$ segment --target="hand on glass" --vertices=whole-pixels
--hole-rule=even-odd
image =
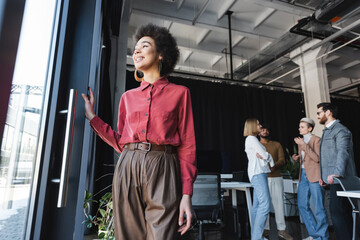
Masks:
[[[94,108],[95,101],[93,93],[90,87],[89,88],[89,96],[88,96],[83,93],[81,94],[83,99],[84,99],[85,103],[85,114],[86,118],[90,121],[91,120],[95,117]]]
[[[182,198],[180,204],[180,210],[178,222],[179,226],[180,226],[178,230],[181,234],[182,235],[186,233],[190,227],[191,226],[192,214],[192,208],[191,197],[192,196],[184,194]]]

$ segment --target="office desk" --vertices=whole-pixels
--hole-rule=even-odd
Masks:
[[[231,180],[233,178],[233,174],[221,174],[221,179]]]
[[[347,197],[356,198],[360,199],[360,190],[355,190],[357,191],[337,191],[337,196]]]
[[[242,191],[244,191],[246,195],[246,199],[247,205],[249,218],[250,224],[251,227],[251,223],[252,219],[251,220],[252,201],[251,197],[250,188],[253,186],[248,182],[221,182],[221,188],[226,189],[228,189],[232,191],[232,203],[233,207],[237,207],[237,196],[236,192],[237,190]]]
[[[355,198],[357,199],[358,207],[359,210],[360,208],[360,190],[355,190],[353,191],[337,191],[337,196]],[[353,238],[351,239],[355,239],[356,238],[355,235],[356,230],[354,218],[355,216],[353,211],[352,215],[353,213]],[[355,208],[356,210],[356,206],[354,206]]]
[[[355,190],[353,191],[337,191],[337,196],[345,197],[356,198],[357,200],[359,210],[360,208],[360,190]]]

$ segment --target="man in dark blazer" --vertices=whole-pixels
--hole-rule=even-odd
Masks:
[[[321,178],[318,183],[323,186],[330,185],[330,212],[335,232],[336,239],[352,239],[352,209],[347,198],[337,196],[336,191],[342,191],[340,184],[334,180],[334,177],[344,177],[356,175],[353,150],[352,134],[348,129],[337,120],[338,108],[332,103],[325,102],[317,105],[317,116],[319,123],[326,126],[323,132],[320,145],[320,156]]]

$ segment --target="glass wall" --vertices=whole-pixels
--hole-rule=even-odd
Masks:
[[[20,37],[18,50],[7,114],[7,118],[2,139],[0,158],[0,239],[24,239],[27,223],[32,185],[34,178],[36,178],[34,169],[37,164],[37,155],[40,138],[39,132],[42,122],[43,107],[45,102],[45,92],[47,84],[49,64],[51,59],[52,39],[55,37],[53,32],[55,21],[55,12],[57,5],[57,0],[27,0],[26,2]]]

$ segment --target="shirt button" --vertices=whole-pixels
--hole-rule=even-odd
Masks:
[[[145,133],[145,130],[142,130],[142,133]]]
[[[148,116],[148,113],[145,113],[145,116]]]

